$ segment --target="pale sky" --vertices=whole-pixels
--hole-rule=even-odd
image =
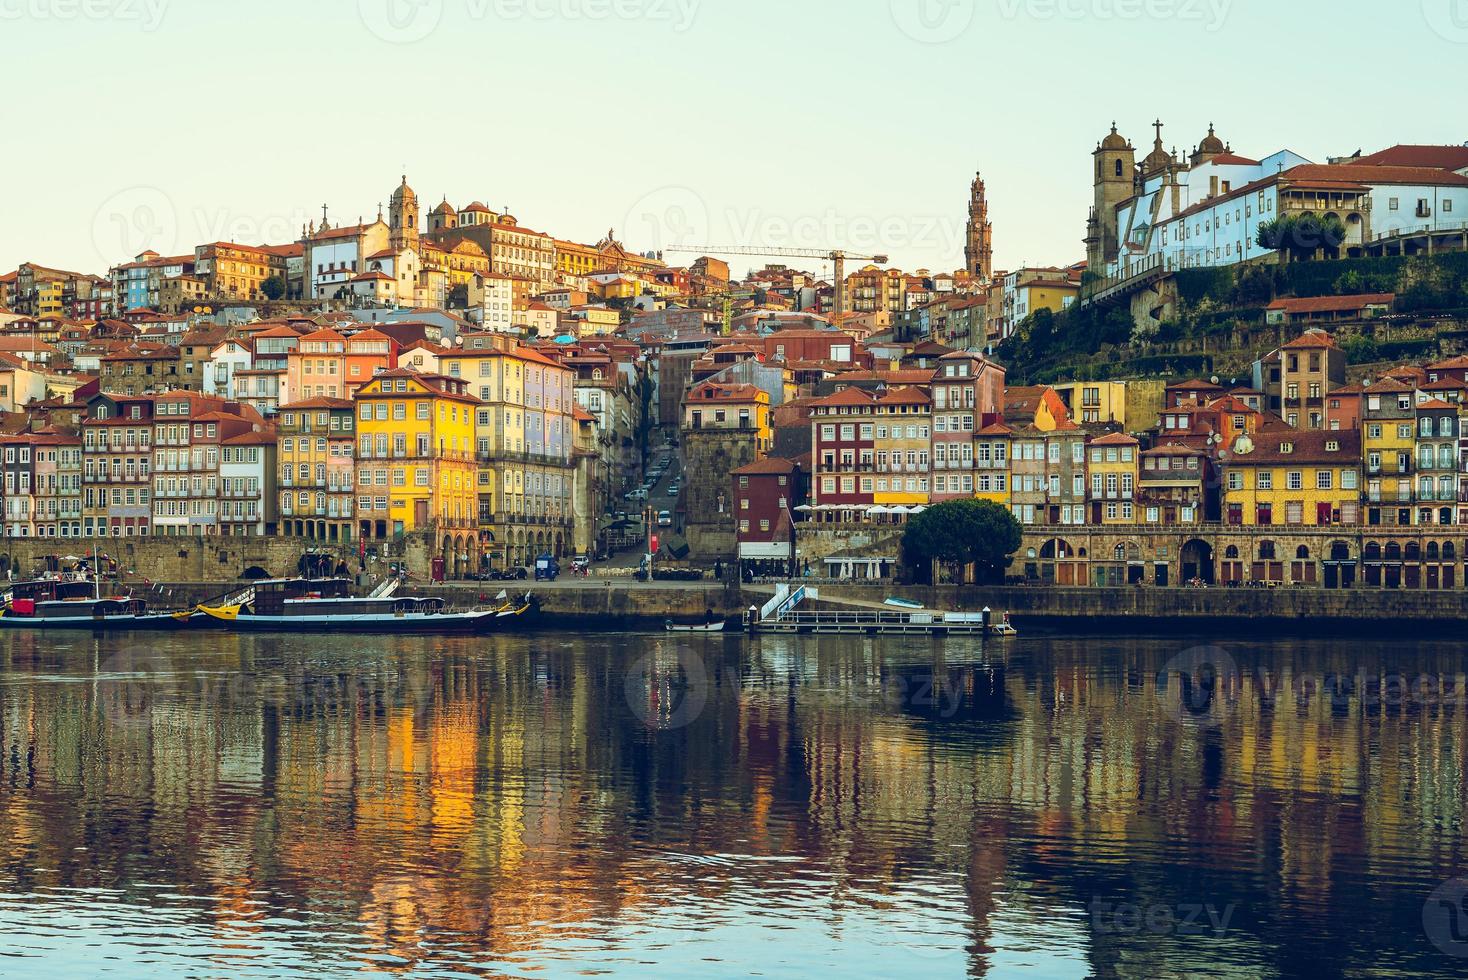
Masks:
[[[0,172],[0,270],[25,261],[97,273],[145,248],[176,254],[204,241],[289,242],[328,203],[333,224],[374,216],[405,170],[427,209],[442,199],[509,207],[525,226],[593,243],[611,227],[634,250],[685,245],[795,246],[889,253],[902,269],[961,267],[968,186],[976,167],[988,179],[998,267],[1078,261],[1091,192],[1089,155],[1113,118],[1145,154],[1160,116],[1167,147],[1192,148],[1212,120],[1237,152],[1259,157],[1286,146],[1314,160],[1403,142],[1464,143],[1468,127],[1450,99],[1451,81],[1468,63],[1468,0],[479,0],[0,0],[0,90],[8,94]],[[737,259],[738,272],[769,260]]]

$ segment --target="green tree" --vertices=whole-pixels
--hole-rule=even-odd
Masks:
[[[1319,216],[1307,213],[1299,215],[1284,215],[1277,219],[1261,223],[1256,230],[1256,242],[1260,247],[1286,254],[1295,259],[1307,259],[1321,249],[1338,250],[1346,238],[1345,225],[1337,215]]]
[[[1380,359],[1379,347],[1373,338],[1358,334],[1345,339],[1341,345],[1349,363],[1355,365],[1374,362]]]
[[[920,570],[931,566],[934,561],[957,567],[974,566],[980,584],[1002,583],[1005,572],[1022,543],[1021,525],[1005,507],[991,501],[968,499],[939,504],[910,519],[903,540],[904,553],[908,562]]]
[[[287,289],[286,281],[280,275],[272,275],[261,283],[261,291],[267,300],[274,301],[279,300],[285,296]]]
[[[447,302],[449,309],[467,309],[468,305],[468,288],[466,284],[461,283],[452,287],[448,293]]]

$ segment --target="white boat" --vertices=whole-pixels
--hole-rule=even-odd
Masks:
[[[890,606],[907,609],[920,610],[926,608],[923,604],[915,601],[895,597],[886,599],[884,604]]]
[[[671,621],[666,622],[665,627],[668,632],[679,633],[721,633],[725,631],[726,622],[722,621],[711,622],[700,625],[682,625],[676,624]]]

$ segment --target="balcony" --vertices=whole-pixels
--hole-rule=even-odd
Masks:
[[[477,452],[475,458],[476,462],[483,464],[492,464],[508,462],[514,462],[538,465],[566,467],[571,465],[571,459],[540,454],[508,451],[496,451],[492,452]]]

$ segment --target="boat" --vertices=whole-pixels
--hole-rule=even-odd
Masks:
[[[127,594],[103,595],[101,582],[83,575],[45,578],[13,585],[6,594],[4,606],[0,610],[0,628],[53,630],[70,629],[101,630],[172,630],[187,628],[189,613],[181,621],[175,613],[149,613],[146,601]]]
[[[666,632],[679,633],[702,633],[706,634],[721,633],[725,631],[726,624],[724,621],[710,622],[700,625],[681,625],[668,620],[665,625]]]
[[[426,598],[391,595],[362,597],[351,596],[351,581],[346,579],[284,579],[259,582],[236,604],[198,606],[198,611],[226,628],[239,631],[390,634],[478,634],[505,628],[507,619],[527,616],[539,607],[531,595],[490,608],[458,612],[450,611],[446,600],[435,597]]]
[[[921,610],[927,608],[921,603],[901,598],[892,597],[885,600],[884,604],[890,606],[901,608],[916,610]]]

